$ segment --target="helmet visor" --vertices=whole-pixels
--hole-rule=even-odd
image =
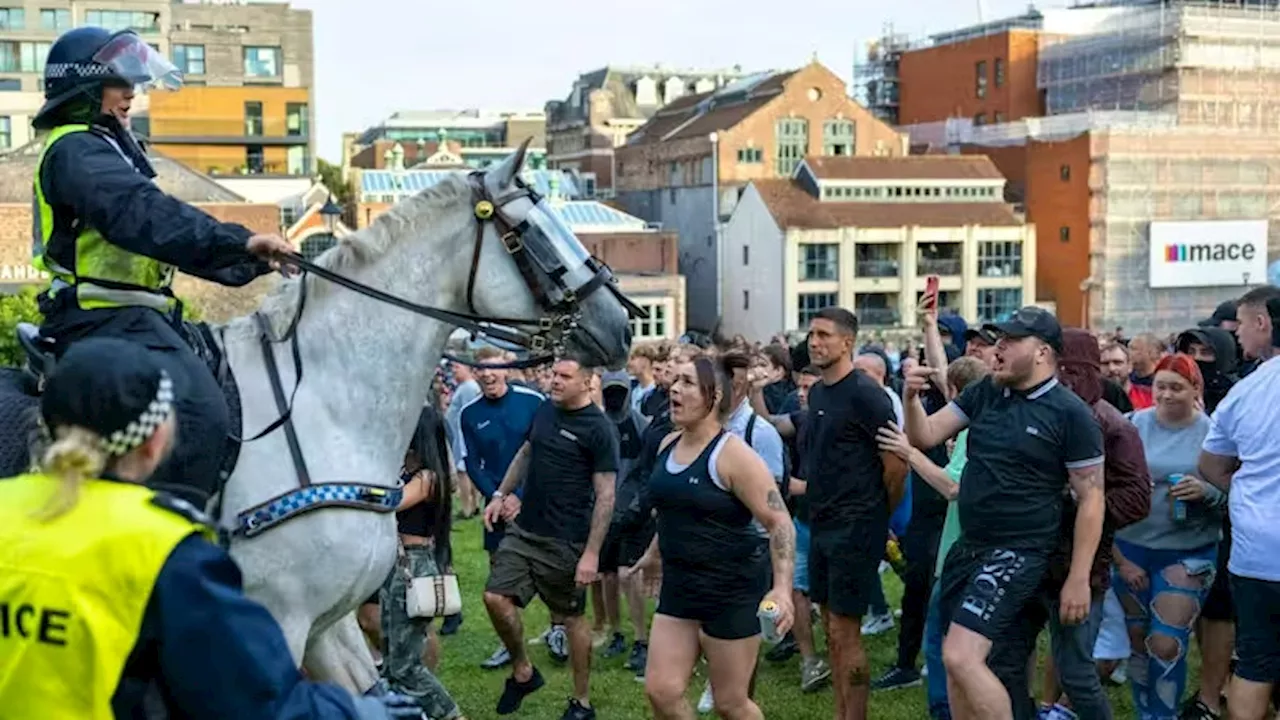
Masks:
[[[182,73],[153,47],[131,32],[123,32],[116,35],[94,55],[93,62],[108,69],[108,77],[117,77],[135,86],[171,90],[177,90],[183,86]]]

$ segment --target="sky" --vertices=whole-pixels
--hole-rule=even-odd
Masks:
[[[565,99],[577,75],[609,64],[707,68],[784,69],[802,66],[815,57],[849,82],[855,53],[892,23],[893,31],[919,37],[979,22],[980,11],[987,21],[1025,12],[1028,0],[808,0],[785,2],[754,0],[647,0],[610,11],[616,0],[451,0],[291,0],[294,7],[313,10],[315,65],[314,103],[316,112],[319,156],[333,162],[340,158],[341,133],[363,130],[398,110],[462,109],[541,110],[548,100]],[[1063,6],[1062,0],[1038,3],[1042,7]]]

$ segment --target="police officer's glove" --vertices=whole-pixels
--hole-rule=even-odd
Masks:
[[[354,697],[353,700],[359,720],[423,720],[426,716],[414,698],[394,693],[390,693],[379,697]]]

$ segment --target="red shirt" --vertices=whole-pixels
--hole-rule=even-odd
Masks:
[[[1135,411],[1152,407],[1154,404],[1153,389],[1151,385],[1141,385],[1131,382],[1128,391],[1128,395]]]

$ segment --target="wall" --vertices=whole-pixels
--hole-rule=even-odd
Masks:
[[[767,341],[784,327],[784,288],[786,273],[784,266],[784,236],[755,187],[749,185],[723,230],[726,247],[725,303],[723,334],[730,335],[741,334],[752,340]],[[743,262],[743,247],[749,247],[747,262]]]
[[[1027,194],[1026,203],[1028,219],[1037,225],[1037,299],[1055,302],[1060,320],[1065,324],[1086,326],[1084,294],[1079,286],[1090,274],[1091,223],[1090,214],[1091,136],[1087,134],[1071,140],[1059,142],[1032,142],[1028,145],[1026,173]],[[1070,167],[1070,179],[1064,181],[1061,176],[1063,166]],[[1062,241],[1062,228],[1067,228],[1068,240]]]
[[[674,275],[678,273],[678,238],[675,232],[648,232],[603,232],[599,233],[581,232],[575,233],[589,254],[606,263],[616,274],[631,273],[641,273]]]
[[[201,307],[206,320],[218,322],[249,313],[256,308],[262,297],[276,282],[272,276],[263,277],[242,288],[228,288],[180,274],[175,284],[175,293]],[[29,204],[0,204],[0,282],[3,282],[3,271],[11,265],[29,264],[31,259],[31,209]],[[272,204],[196,204],[202,209],[222,221],[239,223],[258,233],[280,232],[278,207]]]
[[[1014,30],[960,42],[915,50],[903,54],[900,66],[901,88],[899,118],[902,125],[942,121],[952,117],[972,118],[981,113],[988,123],[995,122],[995,113],[1002,113],[1004,121],[1044,115],[1043,106],[1037,84],[1038,32],[1025,30]],[[988,80],[985,99],[976,97],[976,64],[985,60]],[[995,58],[1004,60],[1005,78],[1001,87],[995,87]]]
[[[662,225],[664,229],[674,231],[679,239],[679,272],[687,278],[687,321],[689,328],[705,331],[713,327],[717,319],[716,278],[717,263],[712,212],[712,187],[707,185],[698,187],[687,187],[624,193],[620,193],[616,204],[628,213]]]
[[[188,87],[176,92],[158,92],[150,94],[150,134],[155,138],[178,136],[185,137],[209,135],[223,137],[242,137],[246,135],[245,102],[262,103],[263,136],[277,138],[290,137],[286,121],[288,104],[298,103],[310,105],[310,90],[306,88],[246,86],[241,87]]]

